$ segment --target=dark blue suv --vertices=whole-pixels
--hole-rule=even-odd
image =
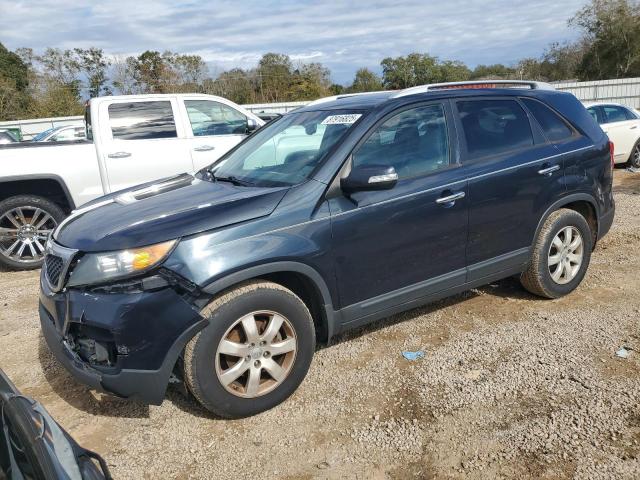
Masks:
[[[205,170],[114,193],[78,210],[58,227],[51,238],[41,278],[40,317],[45,339],[58,360],[79,380],[99,390],[156,404],[163,400],[168,381],[182,381],[204,407],[227,418],[256,414],[285,400],[303,380],[318,342],[327,342],[339,332],[505,277],[519,275],[526,290],[545,298],[557,298],[574,290],[584,277],[594,245],[609,230],[614,218],[611,143],[576,97],[533,82],[490,82],[484,85],[446,84],[398,91],[338,96],[321,100],[272,121]]]

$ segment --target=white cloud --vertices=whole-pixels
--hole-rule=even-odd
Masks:
[[[372,0],[333,3],[305,0],[224,1],[209,2],[201,1],[115,0],[80,6],[76,0],[56,0],[28,1],[0,0],[0,40],[9,48],[28,46],[38,51],[48,47],[64,48],[97,46],[112,54],[137,53],[149,49],[201,54],[206,61],[221,68],[253,66],[264,52],[288,53],[294,61],[320,61],[331,68],[337,81],[347,82],[360,65],[378,69],[381,58],[406,54],[413,51],[426,52],[445,58],[461,60],[472,66],[481,63],[512,62],[524,56],[538,56],[551,41],[559,41],[576,36],[567,27],[566,21],[582,4],[584,0],[542,0],[535,2],[520,0],[452,0],[446,1],[405,0],[386,2]]]

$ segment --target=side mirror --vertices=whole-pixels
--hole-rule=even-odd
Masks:
[[[247,134],[251,133],[255,131],[260,127],[257,122],[253,119],[252,118],[248,118],[247,120],[247,124],[246,129]]]
[[[398,176],[393,166],[375,165],[354,166],[347,177],[341,179],[341,188],[347,195],[358,191],[363,191],[384,190],[393,188],[396,184],[398,180]]]

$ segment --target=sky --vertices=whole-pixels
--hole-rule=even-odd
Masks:
[[[171,51],[201,55],[208,65],[212,76],[232,67],[251,68],[265,52],[287,53],[295,63],[318,61],[331,69],[333,82],[350,83],[357,68],[368,67],[380,74],[380,62],[384,57],[404,55],[413,52],[428,53],[444,59],[459,60],[469,65],[501,63],[512,64],[522,57],[539,56],[550,42],[575,39],[579,33],[567,27],[567,20],[583,5],[585,0],[439,0],[360,1],[341,2],[250,0],[233,1],[125,0],[83,2],[76,0],[0,0],[0,40],[7,48],[30,47],[39,52],[48,47],[67,48],[96,46],[113,55],[137,55],[145,50]]]

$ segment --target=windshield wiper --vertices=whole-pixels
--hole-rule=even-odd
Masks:
[[[212,178],[216,181],[227,182],[240,186],[252,186],[255,185],[251,182],[244,180],[232,175],[226,176],[216,176],[212,171],[211,174]]]

